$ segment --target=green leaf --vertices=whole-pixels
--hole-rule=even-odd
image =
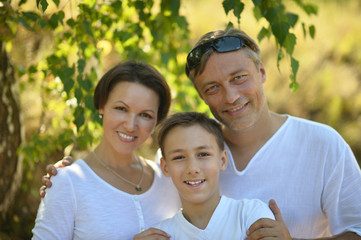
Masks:
[[[283,44],[286,49],[287,53],[290,55],[292,55],[294,50],[294,48],[296,44],[296,37],[293,33],[289,33],[287,36],[285,41],[284,44]]]
[[[80,89],[79,87],[75,89],[75,98],[76,98],[78,103],[80,103],[82,99],[83,95],[81,88]]]
[[[93,37],[93,32],[91,24],[89,21],[85,20],[84,23],[85,31],[89,36]]]
[[[318,7],[316,5],[310,4],[305,4],[303,7],[304,10],[309,16],[313,14],[316,15],[317,15],[318,11]]]
[[[283,49],[279,49],[278,51],[277,62],[277,67],[280,72],[280,68],[279,63],[284,57],[284,54],[282,50]]]
[[[258,6],[261,2],[263,0],[252,0],[254,4],[254,6]]]
[[[58,73],[59,77],[61,80],[64,86],[64,89],[68,95],[69,97],[70,90],[73,88],[74,84],[74,79],[73,81],[72,77],[74,73],[74,69],[69,67],[64,68],[66,69],[61,69]]]
[[[47,0],[40,0],[40,2],[39,1],[37,5],[39,5],[39,2],[41,5],[43,13],[44,12],[45,12],[49,4],[48,4]]]
[[[74,113],[74,119],[73,123],[77,126],[77,130],[78,129],[83,125],[85,121],[84,114],[84,108],[78,105],[75,110]]]
[[[55,13],[53,14],[52,15],[48,22],[51,28],[54,29],[58,26],[58,24],[59,16]]]
[[[233,9],[234,5],[234,0],[224,0],[222,4],[225,12],[226,14],[227,16],[229,12],[229,11]]]
[[[54,4],[58,7],[59,7],[60,0],[53,0]]]
[[[302,26],[304,37],[304,39],[307,35],[307,33],[305,23],[302,22]]]
[[[291,58],[291,65],[292,71],[294,78],[294,80],[296,80],[296,76],[299,68],[299,62],[297,60],[292,57]]]
[[[253,14],[257,21],[258,21],[263,17],[260,7],[256,7],[254,8],[253,9]]]
[[[265,9],[264,14],[264,16],[268,21],[271,25],[276,23],[275,22],[277,17],[277,9],[273,7],[272,7]]]
[[[244,8],[244,4],[240,1],[235,0],[234,5],[233,12],[235,17],[236,16],[238,20],[238,22],[241,17],[241,13],[242,13]]]
[[[65,22],[72,28],[74,27],[76,23],[75,22],[73,18],[71,18]]]
[[[315,27],[316,26],[313,25],[309,26],[309,32],[312,39],[314,39],[315,33]]]
[[[258,34],[257,38],[260,43],[264,37],[269,37],[271,33],[270,32],[269,30],[263,27],[262,28]]]
[[[78,74],[81,75],[83,73],[86,63],[84,59],[79,59],[77,63]]]
[[[294,27],[298,20],[298,15],[291,13],[287,13],[286,16],[288,19],[289,25],[292,27]]]
[[[89,110],[94,110],[94,106],[93,95],[89,94],[85,96],[85,102],[84,100],[86,108],[91,109]]]
[[[277,22],[273,24],[272,23],[271,28],[273,33],[276,38],[281,46],[282,46],[286,38],[286,37],[289,33],[289,25],[285,22]]]
[[[33,12],[23,12],[22,14],[27,17],[27,18],[33,20],[31,21],[36,21],[39,17],[40,16]]]

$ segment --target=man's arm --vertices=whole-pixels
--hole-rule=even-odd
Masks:
[[[47,174],[42,177],[42,180],[43,186],[40,187],[40,195],[42,199],[44,197],[46,193],[45,190],[46,188],[50,188],[52,186],[52,182],[50,181],[50,177],[53,176],[55,176],[57,173],[57,169],[60,168],[70,165],[71,165],[72,161],[72,157],[70,156],[66,156],[61,160],[56,163],[57,164],[51,165],[52,164],[47,165],[46,170]]]

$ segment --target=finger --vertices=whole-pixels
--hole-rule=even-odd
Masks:
[[[67,166],[72,164],[73,160],[71,156],[64,156],[64,158],[62,160],[62,164],[63,166]]]
[[[269,207],[273,213],[275,217],[276,221],[282,221],[283,223],[283,219],[281,213],[281,212],[275,200],[273,199],[272,198],[269,202]]]
[[[250,235],[255,231],[262,228],[270,228],[274,226],[275,225],[275,221],[271,219],[267,218],[263,218],[259,219],[250,226],[247,232],[247,235]]]
[[[39,193],[41,198],[44,198],[46,193],[45,191],[46,187],[47,186],[43,186],[41,187],[40,188]]]
[[[278,234],[277,229],[273,228],[259,228],[247,236],[247,240],[255,240],[262,239],[262,240],[274,238],[278,236]]]
[[[50,176],[48,177],[52,176],[55,176],[57,173],[57,171],[54,165],[50,164],[46,166],[46,171]]]
[[[170,238],[170,235],[163,231],[159,229],[155,228],[150,228],[146,230],[136,235],[135,235],[133,239],[168,239]]]
[[[50,188],[52,186],[52,182],[50,181],[50,177],[49,175],[45,175],[43,176],[42,177],[42,182],[44,186],[44,188]]]

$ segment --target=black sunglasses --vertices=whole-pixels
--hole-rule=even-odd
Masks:
[[[194,68],[199,64],[204,53],[206,53],[211,47],[218,52],[225,53],[223,52],[228,52],[240,49],[245,45],[244,40],[239,36],[221,36],[198,46],[191,50],[187,57],[187,64],[186,68],[187,72],[188,72]]]

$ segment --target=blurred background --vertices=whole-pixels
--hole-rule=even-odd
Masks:
[[[290,60],[286,57],[277,65],[278,51],[273,37],[265,38],[260,42],[261,54],[267,73],[267,80],[264,86],[271,110],[280,113],[285,113],[327,124],[336,129],[349,144],[354,152],[359,163],[361,162],[361,2],[357,0],[320,0],[311,2],[318,6],[318,14],[309,15],[299,9],[293,1],[284,1],[288,9],[297,13],[305,25],[315,25],[315,38],[305,35],[301,24],[295,25],[293,32],[298,39],[293,55],[300,63],[297,78],[299,85],[298,91],[292,91],[289,86],[291,73]],[[10,61],[16,68],[16,74],[21,116],[23,141],[17,155],[23,158],[23,172],[19,189],[5,211],[1,212],[0,239],[29,239],[40,200],[39,191],[41,184],[41,176],[45,174],[45,165],[59,161],[64,155],[70,155],[74,158],[82,157],[97,144],[102,133],[100,126],[95,120],[87,122],[87,118],[95,119],[96,113],[86,114],[85,110],[77,107],[77,93],[66,91],[63,78],[50,78],[44,68],[52,69],[51,60],[44,61],[48,52],[57,47],[65,51],[77,53],[74,49],[55,41],[57,32],[65,30],[57,27],[55,31],[43,31],[35,34],[19,25],[16,34],[6,47]],[[265,19],[255,20],[252,0],[244,0],[244,7],[239,24],[232,14],[226,15],[222,5],[223,0],[181,0],[178,15],[184,16],[188,24],[183,25],[190,31],[171,32],[172,27],[166,30],[169,38],[174,49],[183,50],[176,53],[176,62],[154,65],[163,73],[173,90],[172,112],[196,110],[209,113],[208,109],[202,102],[183,72],[187,52],[199,37],[209,31],[225,28],[230,21],[256,39],[261,28],[267,25]],[[95,49],[84,47],[86,51],[101,53],[101,64],[90,57],[85,67],[91,83],[83,95],[85,108],[91,104],[92,91],[95,83],[103,73],[120,61],[132,57],[153,63],[152,58],[160,59],[159,63],[172,56],[158,53],[165,50],[161,47],[152,49],[153,45],[143,44],[141,50],[144,55],[133,57],[125,44],[121,46],[104,39],[91,46]],[[152,138],[139,152],[149,159],[153,159],[157,148]],[[60,6],[66,15],[72,16],[80,1],[60,1]],[[35,62],[40,63],[30,74],[22,72],[22,68],[31,66]],[[29,11],[37,8],[32,1],[21,6]],[[123,12],[122,17],[135,21],[132,17],[135,11]],[[80,124],[81,118],[74,118],[79,111],[84,111],[83,120],[85,127]],[[54,11],[58,8],[49,2],[48,12]],[[178,36],[186,37],[187,41],[177,41]],[[0,173],[5,172],[6,165],[2,163]],[[60,64],[61,58],[53,60],[53,64]],[[3,173],[1,182],[6,181]],[[128,37],[127,44],[132,44]],[[8,34],[2,30],[0,34]]]

